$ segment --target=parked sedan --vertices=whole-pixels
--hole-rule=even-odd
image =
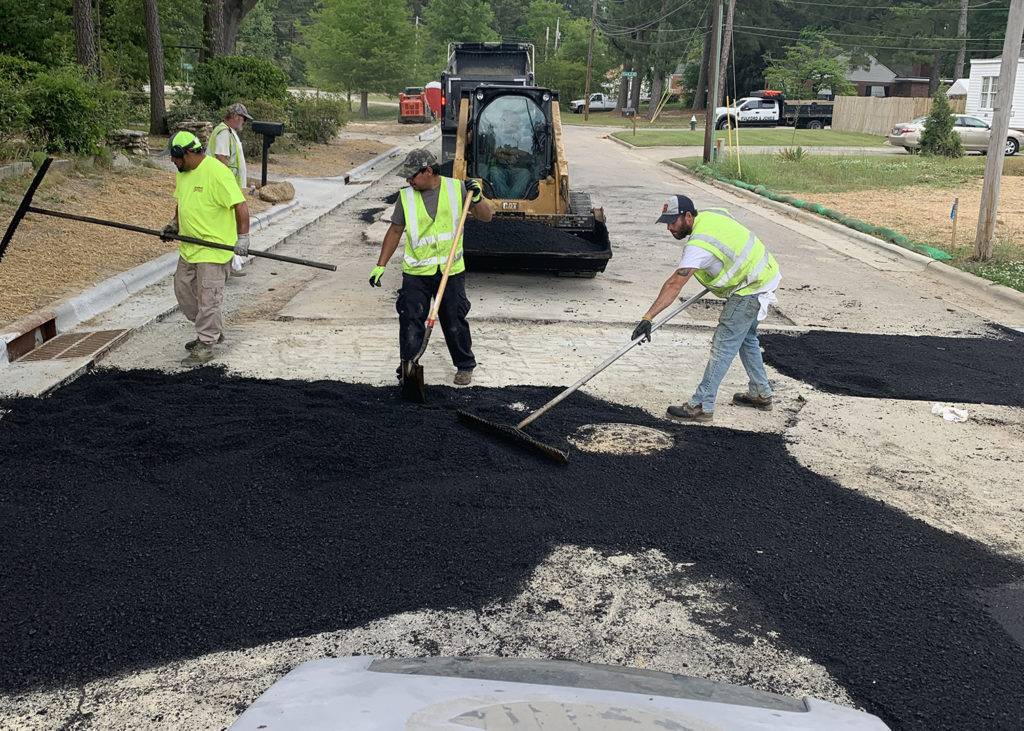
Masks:
[[[985,153],[988,149],[990,133],[990,125],[983,120],[973,117],[961,115],[954,115],[954,131],[959,134],[965,150]],[[887,138],[890,145],[903,147],[910,152],[915,152],[919,148],[921,135],[928,117],[920,117],[911,121],[895,125]],[[1024,133],[1011,129],[1007,133],[1005,155],[1011,156],[1017,153],[1024,144]]]

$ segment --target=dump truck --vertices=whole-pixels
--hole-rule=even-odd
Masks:
[[[478,86],[492,84],[528,87],[533,86],[535,52],[533,44],[504,42],[461,42],[449,44],[446,66],[441,75],[442,103],[441,124],[442,148],[441,163],[451,161],[455,155],[459,108],[463,90],[472,89]]]
[[[486,84],[461,88],[451,173],[457,179],[477,178],[495,216],[489,224],[467,219],[463,248],[469,270],[550,272],[563,276],[592,277],[604,271],[612,254],[603,208],[594,208],[588,194],[571,189],[563,139],[557,90],[532,86]]]
[[[733,106],[716,108],[716,129],[725,129],[729,127],[763,127],[786,126],[813,129],[821,129],[832,123],[834,102],[813,100],[809,101],[789,101],[780,91],[768,90],[754,91],[748,96],[737,100]]]
[[[433,112],[429,104],[427,93],[423,87],[407,87],[404,92],[399,93],[398,123],[427,123],[433,120]]]

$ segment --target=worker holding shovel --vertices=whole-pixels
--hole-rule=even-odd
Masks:
[[[775,292],[780,280],[779,266],[758,238],[722,208],[707,209],[698,213],[691,199],[683,195],[674,195],[667,200],[656,223],[665,223],[669,232],[678,240],[690,237],[684,248],[679,266],[664,283],[658,296],[632,334],[632,339],[643,338],[650,341],[653,317],[671,305],[692,276],[726,302],[712,338],[711,353],[703,377],[694,394],[686,404],[667,407],[668,416],[679,421],[710,422],[713,418],[717,391],[737,352],[749,378],[748,391],[734,394],[733,403],[766,411],[772,409],[772,393],[764,366],[757,334],[758,323],[766,317],[768,305],[776,303]]]
[[[465,293],[465,270],[461,234],[465,202],[477,219],[486,222],[492,219],[492,211],[482,196],[479,182],[471,179],[464,182],[439,175],[438,162],[434,154],[424,149],[411,151],[396,174],[406,179],[408,186],[400,191],[376,265],[370,274],[370,286],[379,286],[387,264],[405,234],[402,283],[395,306],[399,315],[401,364],[398,373],[400,380],[413,370],[427,332],[426,323],[432,297],[441,297],[436,308],[450,355],[457,371],[454,380],[455,385],[469,385],[476,365],[467,317],[471,305]]]

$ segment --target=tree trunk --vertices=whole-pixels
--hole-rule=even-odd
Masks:
[[[368,120],[369,116],[368,111],[368,92],[363,90],[360,94],[360,108],[359,117],[364,120]]]
[[[957,33],[959,46],[956,59],[954,73],[954,78],[957,79],[963,78],[966,52],[966,39],[968,15],[968,6],[969,0],[961,0],[961,6]]]
[[[163,62],[163,51],[157,6],[157,0],[143,0],[145,25],[148,49],[150,85],[150,134],[164,134],[168,133],[164,91],[165,80]]]
[[[651,96],[648,109],[647,116],[648,121],[653,121],[654,115],[658,108],[664,91],[665,81],[669,74],[655,71],[653,74],[651,88]]]
[[[708,67],[710,60],[711,48],[712,44],[711,21],[712,14],[708,12],[707,28],[705,32],[704,45],[699,70],[698,78],[692,105],[694,109],[703,109],[707,105],[705,100],[707,87]]]
[[[204,48],[200,54],[200,63],[214,56],[231,54],[235,52],[237,34],[241,21],[256,5],[259,0],[204,0],[206,8],[204,15]]]
[[[629,103],[627,96],[629,88],[629,81],[628,77],[620,76],[620,84],[617,98],[616,107],[612,110],[613,114],[621,112],[621,109],[628,107]],[[623,65],[623,71],[633,71],[633,59],[632,54],[625,54]]]
[[[718,99],[724,104],[726,84],[726,80],[728,76],[728,64],[732,38],[735,6],[736,0],[729,0],[728,8],[723,33],[721,63],[720,61],[721,76],[718,82]],[[734,96],[738,90],[733,89]]]
[[[91,0],[73,0],[73,18],[75,38],[76,58],[78,64],[84,68],[89,76],[96,77],[98,72]]]
[[[939,88],[940,82],[940,76],[942,57],[942,51],[937,49],[934,55],[929,80],[928,93],[929,97],[933,97]]]

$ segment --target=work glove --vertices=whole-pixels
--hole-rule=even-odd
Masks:
[[[480,182],[474,179],[467,179],[465,182],[465,186],[467,190],[472,196],[472,203],[477,205],[481,200],[482,188]]]
[[[249,233],[242,233],[237,235],[237,240],[234,249],[234,253],[239,256],[247,256],[249,249]]]
[[[371,287],[381,287],[380,280],[385,270],[385,266],[380,266],[378,265],[373,268],[371,275],[369,279],[369,283]]]
[[[173,240],[169,237],[179,234],[179,223],[177,219],[174,219],[163,227],[160,232],[160,240],[167,241]]]
[[[641,337],[645,339],[640,342],[648,341],[646,342],[651,342],[652,322],[649,318],[644,317],[634,329],[631,336],[631,341]]]

